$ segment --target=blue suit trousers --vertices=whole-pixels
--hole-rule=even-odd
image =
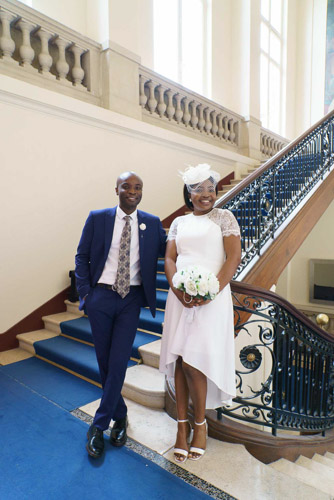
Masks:
[[[98,287],[93,288],[86,298],[85,307],[90,322],[102,384],[103,392],[100,405],[96,412],[93,424],[101,430],[107,430],[111,420],[118,420],[125,417],[127,413],[127,408],[122,396],[121,392],[132,347],[135,337],[139,319],[140,309],[144,301],[144,294],[142,286],[132,286],[127,296],[123,300],[115,291]]]

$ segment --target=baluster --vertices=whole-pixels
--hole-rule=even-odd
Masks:
[[[219,139],[222,139],[224,132],[223,120],[223,116],[222,113],[219,113],[218,116],[218,135]]]
[[[264,153],[267,157],[269,154],[268,138],[268,136],[265,135],[264,138]]]
[[[223,119],[224,132],[223,136],[225,141],[227,141],[229,136],[228,122],[228,118],[226,115]]]
[[[273,156],[274,152],[274,139],[270,139],[269,144],[269,156]]]
[[[38,59],[40,67],[40,73],[45,74],[51,77],[50,70],[53,61],[51,56],[49,52],[49,46],[48,44],[50,39],[54,35],[47,31],[43,28],[39,28],[36,33],[40,39],[41,43],[41,51],[39,55],[38,54]]]
[[[2,58],[7,61],[9,61],[16,64],[16,62],[12,59],[12,55],[15,49],[15,43],[11,36],[10,29],[10,23],[14,20],[16,16],[9,12],[1,8],[0,9],[0,18],[2,26],[2,34],[0,38],[0,49],[2,52]]]
[[[175,118],[178,124],[181,122],[183,116],[183,112],[181,107],[181,103],[182,97],[180,94],[176,94],[175,99],[176,99],[176,103]]]
[[[151,79],[147,84],[149,88],[149,95],[148,102],[147,102],[150,113],[152,114],[155,112],[157,104],[157,101],[155,97],[155,91],[156,83],[154,83]]]
[[[183,121],[186,127],[188,126],[191,118],[191,115],[189,111],[189,98],[187,97],[186,96],[183,100],[184,108],[183,117]]]
[[[207,107],[204,109],[205,117],[205,130],[208,135],[209,135],[212,127],[211,118],[211,112],[209,107]]]
[[[197,108],[197,104],[194,100],[190,102],[191,112],[191,124],[194,130],[195,129],[196,129],[198,123]]]
[[[69,71],[69,65],[66,60],[66,55],[65,53],[66,49],[73,43],[61,38],[58,36],[55,40],[54,44],[56,44],[58,48],[59,56],[58,60],[56,64],[56,68],[58,75],[58,79],[64,82],[65,82],[67,75]]]
[[[229,122],[229,131],[230,129],[229,141],[232,143],[234,143],[234,138],[235,140],[236,135],[234,131],[234,124],[233,119],[230,119]]]
[[[31,67],[32,62],[35,54],[33,49],[31,46],[30,35],[32,30],[36,28],[36,25],[29,22],[23,19],[21,19],[15,23],[20,29],[22,33],[22,44],[19,49],[19,52],[21,59],[20,65],[24,67]]]
[[[172,120],[173,117],[175,112],[175,108],[173,104],[173,96],[174,92],[170,89],[169,89],[166,94],[168,98],[167,111],[167,115],[169,120]]]
[[[264,144],[263,146],[263,135],[264,134],[260,133],[260,151],[263,155]]]
[[[205,120],[203,114],[203,106],[201,103],[198,107],[199,112],[198,127],[199,131],[202,133],[205,125]]]
[[[85,51],[85,49],[75,44],[73,44],[70,48],[74,55],[74,65],[72,69],[72,73],[73,85],[76,86],[82,86],[82,82],[84,78],[85,74],[84,70],[81,65],[81,56]]]
[[[140,75],[140,89],[139,102],[141,107],[144,108],[145,108],[146,104],[148,99],[145,93],[145,89],[146,77],[145,77],[142,75]]]
[[[165,102],[164,95],[166,88],[165,88],[161,85],[159,85],[157,89],[158,91],[158,102],[157,109],[159,114],[161,118],[164,116],[167,106]]]
[[[217,118],[217,112],[214,110],[212,113],[212,131],[211,129],[212,134],[214,137],[216,136],[218,131]]]

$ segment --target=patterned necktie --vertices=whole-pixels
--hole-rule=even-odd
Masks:
[[[131,235],[130,216],[125,216],[123,219],[126,221],[122,231],[120,243],[118,263],[117,273],[115,283],[113,289],[123,298],[129,293],[130,289],[130,251]]]

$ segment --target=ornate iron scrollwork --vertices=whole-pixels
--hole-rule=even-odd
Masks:
[[[253,370],[252,371],[252,372],[256,370],[260,365],[262,360],[262,355],[258,349],[254,346],[245,346],[240,352],[239,357],[242,364],[245,368]]]
[[[270,427],[275,434],[277,429],[298,430],[317,430],[322,432],[334,426],[334,344],[318,333],[281,305],[258,296],[233,292],[235,323],[235,330],[238,337],[238,346],[245,337],[245,344],[241,345],[239,355],[240,367],[236,369],[236,384],[237,394],[232,407],[218,409],[218,415],[222,413],[234,418]]]

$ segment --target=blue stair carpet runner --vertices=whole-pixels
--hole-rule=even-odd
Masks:
[[[100,383],[100,376],[94,348],[90,323],[87,317],[81,317],[76,319],[60,323],[61,335],[50,339],[39,341],[34,343],[34,347],[37,355],[45,360],[71,371],[80,376],[88,379],[98,384]],[[140,362],[140,356],[139,347],[158,340],[162,333],[162,324],[164,320],[164,310],[167,297],[168,283],[165,275],[163,274],[164,264],[164,260],[159,260],[158,264],[157,285],[157,309],[155,318],[153,318],[148,308],[142,308],[140,315],[138,328],[132,350],[130,359],[128,363],[128,368]]]
[[[141,500],[158,500],[182,499],[197,500],[209,498],[206,494],[192,486],[127,447],[113,448],[105,435],[105,453],[101,459],[91,459],[85,449],[88,424],[73,416],[63,405],[67,406],[74,398],[78,403],[78,394],[82,395],[82,385],[87,383],[50,365],[48,370],[42,366],[39,375],[36,366],[33,383],[28,365],[29,359],[0,368],[0,395],[1,446],[0,463],[1,476],[0,487],[0,498],[6,500],[24,500],[28,499],[43,500],[68,500],[77,499],[88,500],[92,498],[126,500],[132,499]],[[10,374],[10,368],[19,372],[21,363],[25,366],[26,377],[21,381]],[[52,393],[45,391],[48,385]],[[64,396],[59,393],[69,393]]]

